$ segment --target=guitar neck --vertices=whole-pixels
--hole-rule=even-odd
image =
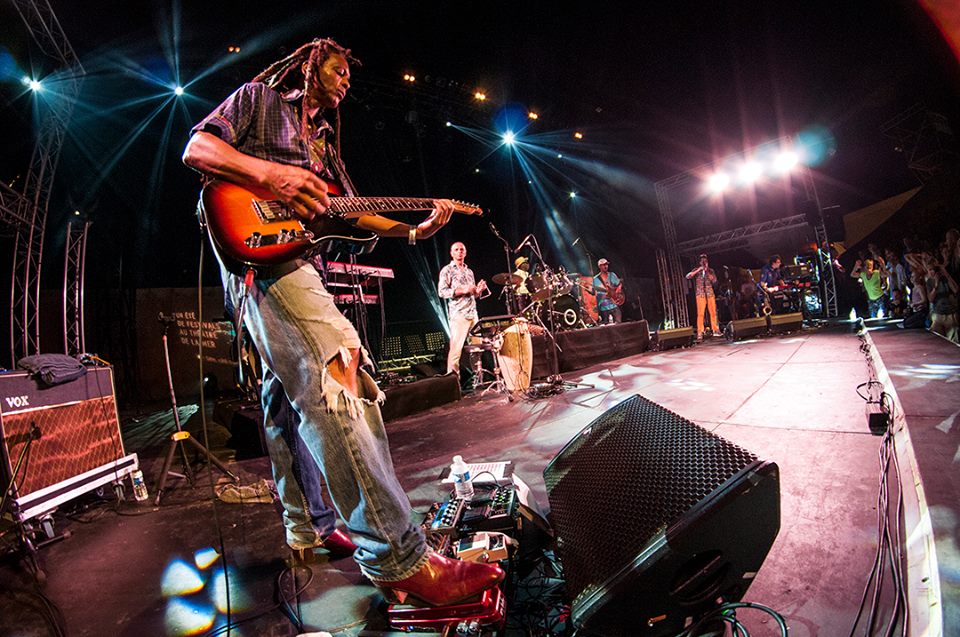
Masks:
[[[392,197],[330,197],[331,204],[329,209],[347,218],[354,218],[373,213],[388,212],[419,211],[433,210],[435,200],[426,198]]]

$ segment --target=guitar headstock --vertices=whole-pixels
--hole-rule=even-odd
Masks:
[[[474,204],[464,202],[457,200],[452,200],[456,212],[466,214],[482,216],[483,212],[482,208]]]

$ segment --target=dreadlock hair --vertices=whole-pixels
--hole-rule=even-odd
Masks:
[[[253,82],[262,82],[271,88],[280,90],[301,89],[305,98],[309,92],[309,88],[315,83],[318,70],[331,55],[338,54],[344,57],[351,65],[360,66],[360,62],[351,55],[351,51],[329,38],[318,38],[299,47],[294,52],[271,64],[252,79]],[[301,103],[300,114],[301,122],[301,138],[306,144],[309,134],[306,110]],[[338,157],[340,152],[340,113],[337,107],[335,114],[334,128],[335,136],[335,147]],[[301,77],[302,84],[295,86],[294,82]],[[300,71],[305,63],[305,71]]]

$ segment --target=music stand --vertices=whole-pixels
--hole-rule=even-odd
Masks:
[[[169,356],[168,340],[167,333],[170,325],[177,321],[172,317],[165,317],[161,311],[158,317],[161,326],[163,347],[173,415],[176,431],[171,434],[164,462],[157,483],[157,491],[154,501],[154,505],[159,505],[169,474],[178,477],[185,477],[191,485],[194,479],[192,471],[183,444],[188,443],[197,451],[206,456],[209,460],[213,464],[234,482],[239,482],[239,478],[228,469],[226,465],[210,453],[208,449],[191,436],[189,432],[182,430],[178,410],[172,377],[172,371]],[[184,474],[180,474],[170,471],[174,454],[178,449],[181,453],[183,462]]]

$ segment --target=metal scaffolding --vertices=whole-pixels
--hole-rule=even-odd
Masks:
[[[17,193],[7,186],[0,187],[0,221],[12,229],[15,237],[14,246],[10,307],[10,363],[13,367],[21,356],[40,353],[40,328],[39,305],[40,279],[46,221],[50,195],[64,139],[85,72],[47,0],[11,0],[41,51],[60,65],[58,71],[44,79],[45,90],[42,97],[38,95],[39,121],[35,146],[21,192]]]
[[[907,156],[908,167],[920,183],[925,183],[949,164],[955,164],[958,160],[954,135],[946,117],[938,113],[928,110],[922,103],[918,103],[881,125],[881,131],[895,142],[895,149]]]
[[[822,213],[822,208],[811,171],[805,165],[795,172],[802,185],[802,200],[811,210],[811,214],[800,214],[733,229],[677,243],[676,233],[670,196],[671,191],[712,172],[715,166],[733,158],[744,156],[745,153],[737,153],[718,162],[705,164],[657,182],[655,186],[664,234],[664,256],[657,255],[665,317],[676,327],[689,326],[686,298],[686,283],[680,264],[680,255],[695,255],[702,252],[721,252],[747,246],[749,238],[765,234],[778,233],[807,225],[814,229],[819,254],[823,253],[822,246],[828,246],[828,239]],[[834,275],[828,249],[827,261],[820,264],[822,306],[827,317],[836,317],[838,312]],[[773,148],[788,148],[793,146],[793,138],[786,136],[758,146],[752,152]]]
[[[75,357],[85,352],[84,293],[86,244],[91,221],[86,221],[79,227],[75,227],[73,223],[68,224],[66,240],[66,251],[64,268],[63,299],[64,353]]]

